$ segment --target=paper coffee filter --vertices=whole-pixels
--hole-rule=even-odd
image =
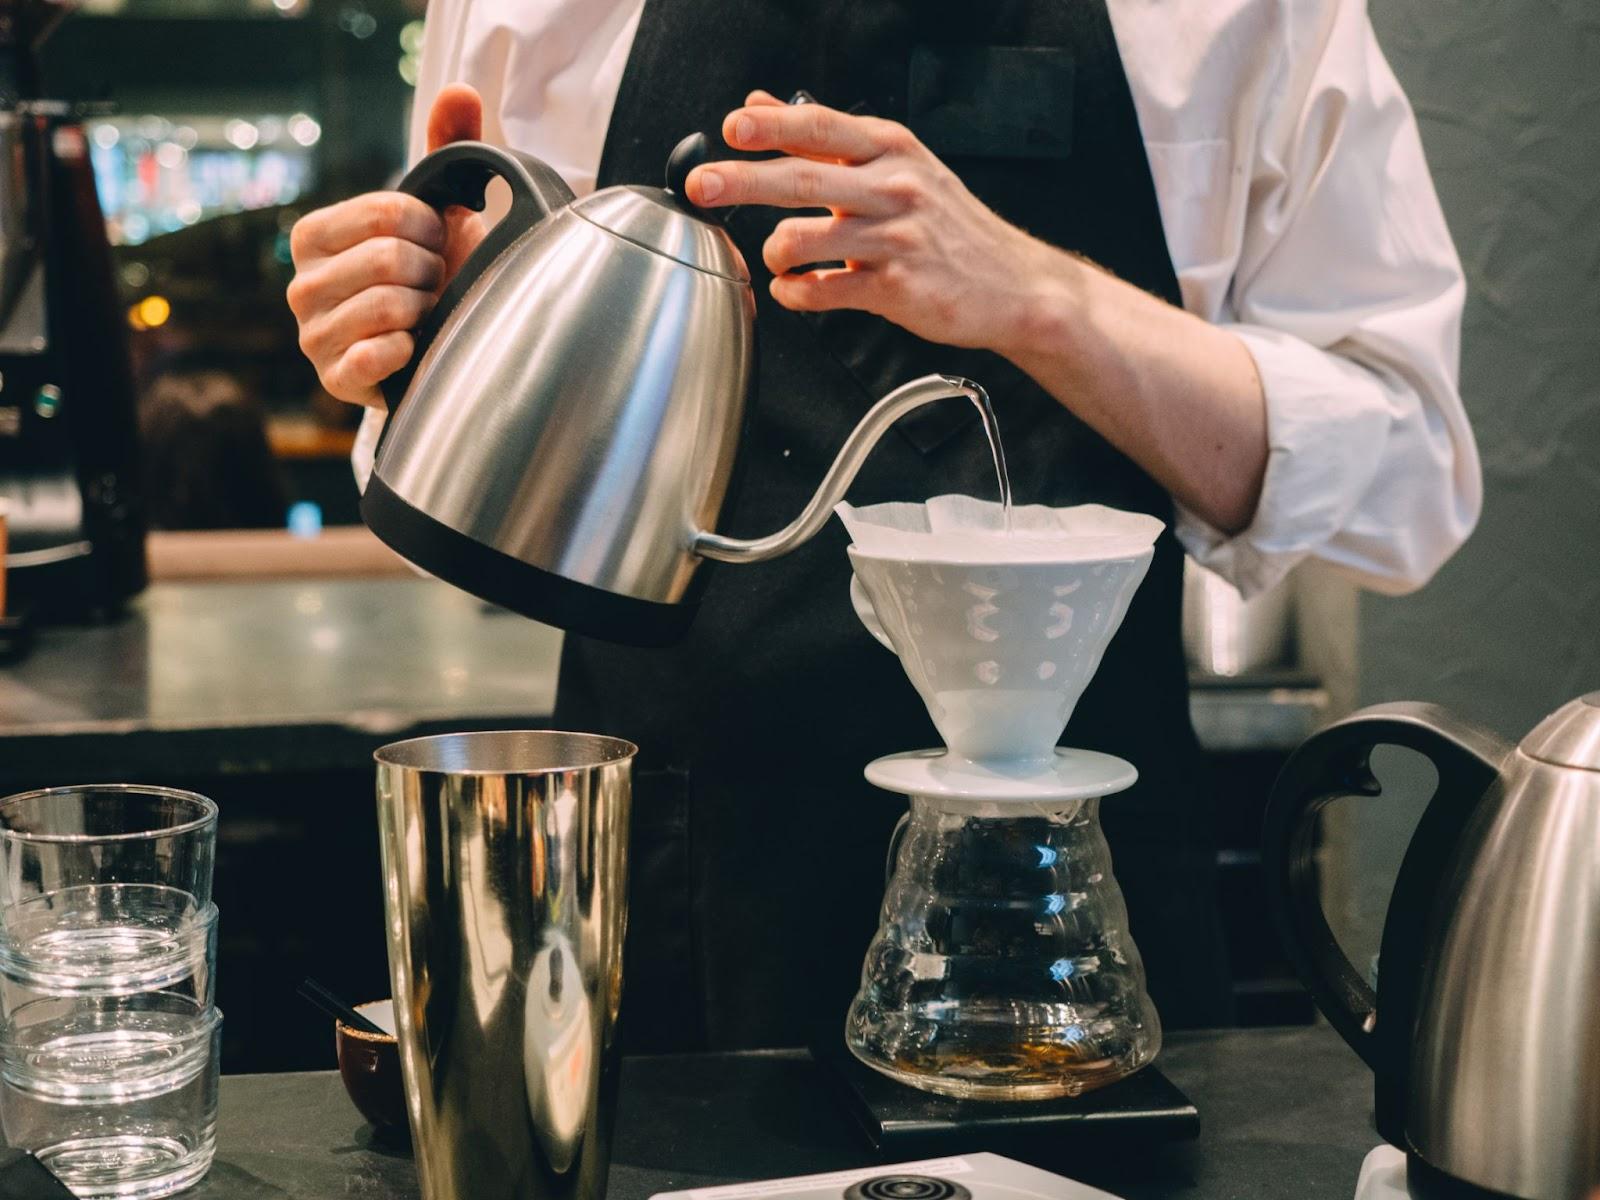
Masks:
[[[1165,527],[1156,517],[1095,504],[1055,507],[1040,505],[1013,506],[1010,532],[1005,531],[1001,503],[962,495],[943,495],[922,503],[893,502],[859,507],[842,502],[835,509],[857,550],[872,557],[917,561],[951,561],[1004,563],[1082,561],[1134,557],[1148,550]]]

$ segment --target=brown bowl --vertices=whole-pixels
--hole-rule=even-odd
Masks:
[[[391,1034],[376,1034],[353,1028],[340,1021],[336,1025],[336,1049],[340,1074],[348,1094],[358,1110],[374,1127],[384,1130],[405,1130],[409,1125],[397,1039]],[[388,1027],[393,1025],[392,1005],[386,1000],[356,1006],[356,1011],[381,1026]]]

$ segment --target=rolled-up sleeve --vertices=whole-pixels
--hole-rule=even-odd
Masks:
[[[1394,593],[1420,588],[1472,532],[1481,506],[1481,467],[1458,389],[1459,338],[1464,289],[1462,273],[1426,166],[1413,113],[1377,44],[1361,3],[1339,3],[1321,7],[1325,19],[1286,49],[1281,105],[1261,127],[1239,260],[1224,326],[1240,337],[1254,357],[1266,399],[1269,455],[1259,506],[1249,527],[1228,537],[1187,511],[1179,514],[1178,533],[1195,559],[1226,577],[1248,595],[1269,587],[1306,556],[1328,562],[1375,590]]]

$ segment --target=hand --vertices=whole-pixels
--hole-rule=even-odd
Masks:
[[[328,392],[343,401],[381,408],[385,406],[377,385],[408,362],[415,346],[411,331],[435,303],[441,290],[485,235],[482,216],[460,206],[447,209],[443,216],[419,199],[397,192],[379,192],[364,195],[309,213],[294,226],[290,242],[296,272],[286,296],[299,325],[299,343]],[[483,106],[475,89],[453,84],[440,92],[430,111],[427,142],[429,152],[453,141],[480,138]]]
[[[724,120],[723,136],[730,147],[750,151],[782,151],[785,157],[756,162],[720,161],[699,166],[685,182],[690,200],[704,207],[747,204],[830,209],[831,216],[791,217],[780,222],[763,246],[763,260],[775,276],[770,291],[778,302],[794,310],[859,309],[878,314],[933,342],[1005,352],[1029,317],[1029,291],[1060,275],[1076,261],[1006,222],[982,204],[906,127],[891,121],[845,114],[818,104],[786,105],[760,90]],[[792,267],[840,260],[846,267],[786,275]]]

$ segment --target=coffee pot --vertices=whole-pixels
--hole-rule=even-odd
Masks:
[[[511,207],[462,267],[417,333],[413,361],[384,386],[391,415],[361,507],[364,520],[383,541],[423,569],[485,599],[551,624],[616,641],[660,645],[681,636],[693,615],[700,561],[757,562],[791,551],[821,529],[881,434],[902,415],[933,400],[961,396],[987,405],[980,387],[965,380],[932,374],[903,385],[871,407],[845,443],[812,500],[790,525],[766,537],[743,541],[714,533],[733,471],[755,359],[754,302],[747,265],[726,230],[683,198],[682,180],[710,152],[704,135],[691,135],[668,160],[669,187],[613,186],[577,200],[555,170],[527,156],[472,142],[451,144],[420,161],[399,188],[436,206],[484,207],[484,189],[495,176],[509,185]]]
[[[1600,1186],[1600,775],[1600,691],[1555,710],[1513,749],[1492,734],[1433,705],[1389,704],[1363,710],[1318,732],[1294,753],[1274,786],[1266,817],[1263,854],[1268,899],[1292,962],[1329,1021],[1375,1072],[1377,1132],[1407,1154],[1410,1195],[1557,1200],[1595,1195]],[[1353,966],[1334,940],[1319,902],[1314,857],[1317,811],[1340,796],[1382,794],[1367,761],[1377,745],[1401,745],[1426,755],[1438,773],[1437,788],[1410,841],[1395,884],[1382,937],[1376,991]]]

